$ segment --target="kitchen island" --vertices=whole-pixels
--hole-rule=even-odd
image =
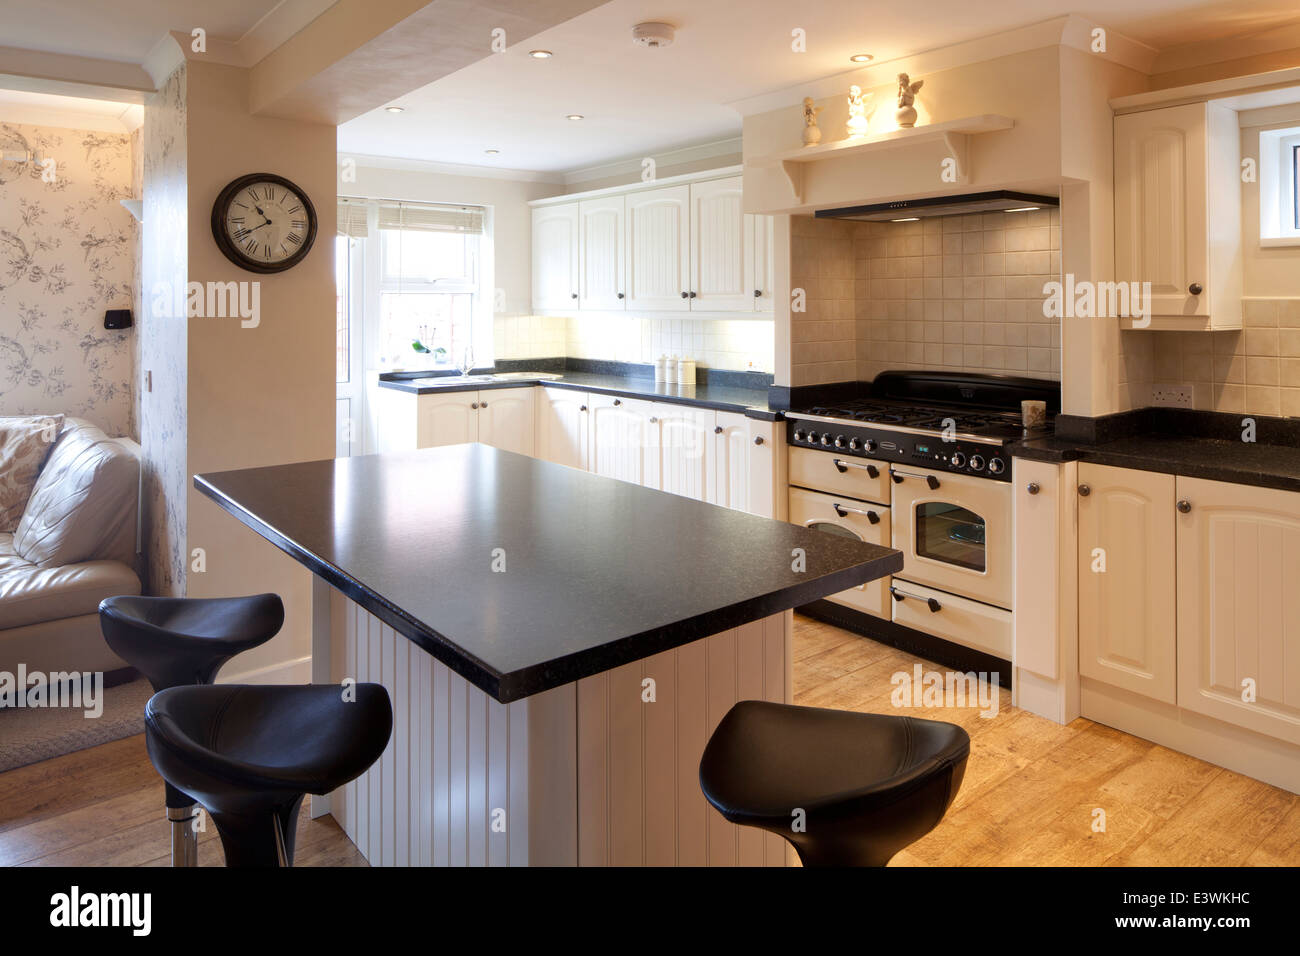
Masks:
[[[375,865],[784,864],[786,850],[780,838],[727,823],[705,802],[698,785],[698,761],[711,730],[735,701],[754,698],[789,702],[791,608],[893,573],[903,566],[897,551],[735,511],[476,444],[196,475],[196,488],[314,573],[313,681],[381,681],[394,699],[394,731],[385,755],[363,776],[325,799],[313,798],[313,816],[330,811],[368,860]]]

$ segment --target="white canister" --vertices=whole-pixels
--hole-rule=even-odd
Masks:
[[[655,362],[655,373],[654,377],[656,383],[665,383],[666,379],[666,369],[668,360],[666,355],[661,354]]]
[[[675,384],[677,380],[678,361],[676,356],[671,356],[666,363],[665,376],[664,380],[666,384]]]
[[[696,361],[683,358],[678,362],[677,369],[677,383],[680,385],[686,385],[693,386],[696,381]]]

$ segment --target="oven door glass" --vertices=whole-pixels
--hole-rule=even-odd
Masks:
[[[982,516],[968,509],[949,502],[930,501],[915,505],[915,551],[918,556],[983,573],[986,569],[986,522]]]

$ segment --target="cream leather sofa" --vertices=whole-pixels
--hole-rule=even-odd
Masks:
[[[15,673],[20,663],[29,671],[112,671],[128,666],[107,647],[100,630],[97,611],[100,600],[113,595],[140,593],[141,583],[137,573],[137,522],[140,482],[140,448],[130,439],[110,438],[89,422],[68,418],[38,477],[19,524],[13,533],[0,533],[0,670]]]

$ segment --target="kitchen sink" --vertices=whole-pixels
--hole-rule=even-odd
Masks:
[[[487,377],[493,380],[554,380],[563,377],[557,373],[517,372],[506,372],[504,373],[497,373]]]
[[[441,376],[413,379],[410,383],[421,386],[454,385],[472,383],[488,383],[494,381],[494,376],[488,375],[471,375],[469,376]]]

